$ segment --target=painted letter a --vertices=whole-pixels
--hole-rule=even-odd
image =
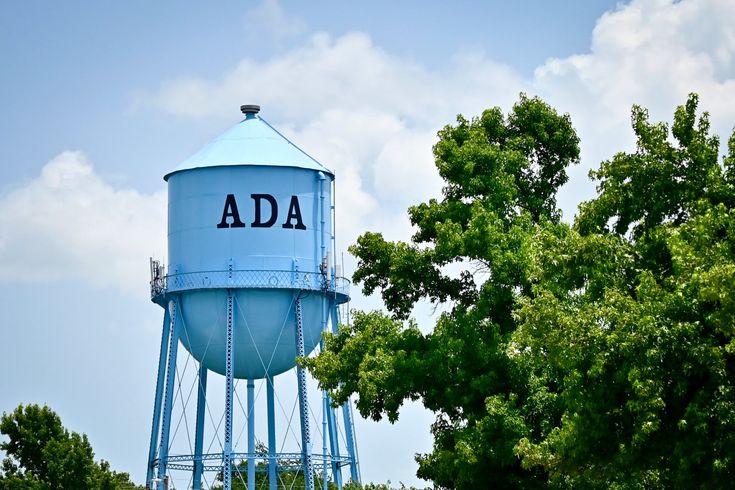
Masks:
[[[228,194],[225,201],[224,208],[221,220],[219,224],[217,224],[217,228],[241,228],[247,226],[241,221],[234,194]],[[227,218],[232,218],[232,225],[227,222]]]
[[[293,195],[291,199],[289,206],[286,220],[282,227],[292,229],[306,230],[306,227],[303,223],[299,202],[297,196]],[[291,224],[292,220],[296,220],[296,224]]]

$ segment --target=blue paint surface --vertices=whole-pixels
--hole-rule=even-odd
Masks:
[[[257,115],[249,114],[247,117],[205,146],[195,154],[183,162],[173,173],[179,170],[204,167],[247,165],[261,165],[285,167],[293,167],[321,171],[330,175],[333,173],[292,143],[264,120]],[[163,178],[168,180],[170,173]]]
[[[218,271],[228,269],[231,258],[234,268],[240,270],[292,270],[294,260],[298,260],[299,270],[316,272],[320,261],[319,172],[300,168],[240,165],[226,167],[198,168],[169,175],[168,239],[170,272]],[[252,194],[269,194],[277,201],[277,219],[271,228],[254,228],[255,204]],[[235,197],[240,218],[246,226],[242,228],[217,228],[225,210],[225,200],[229,193]],[[292,196],[297,196],[305,230],[283,228]],[[268,220],[272,211],[268,202],[261,202],[261,217]],[[331,203],[331,185],[324,185],[325,201]],[[330,230],[331,220],[327,212],[325,227]]]
[[[169,274],[167,280],[167,294],[180,294],[181,341],[185,348],[208,369],[221,374],[225,373],[227,291],[232,289],[234,297],[234,377],[256,379],[279,374],[293,367],[296,359],[294,300],[301,297],[306,353],[311,352],[320,341],[325,300],[335,288],[324,287],[326,277],[321,269],[323,250],[331,251],[331,196],[333,175],[258,117],[250,115],[164,177],[168,182],[168,242]],[[273,221],[270,227],[256,227],[256,199],[253,195],[271,195],[276,206],[260,198],[260,222]],[[301,220],[305,229],[283,226],[296,224],[297,220],[289,216],[294,198],[298,201]],[[228,195],[233,195],[242,227],[234,227],[233,207],[226,205]],[[223,221],[228,227],[218,227]]]

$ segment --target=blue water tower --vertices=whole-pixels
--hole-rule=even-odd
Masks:
[[[312,461],[318,457],[325,464],[320,479],[326,490],[328,466],[335,484],[342,488],[341,467],[349,466],[351,479],[360,482],[349,403],[342,408],[346,455],[340,455],[337,414],[326,394],[322,393],[325,429],[323,455],[312,454],[306,372],[296,365],[296,357],[308,355],[320,344],[322,331],[338,328],[340,307],[349,300],[349,282],[340,275],[334,251],[334,174],[291,142],[259,116],[259,105],[241,106],[246,117],[163,178],[168,184],[168,272],[158,261],[151,261],[151,297],[165,311],[147,473],[147,488],[164,489],[172,471],[191,471],[191,487],[200,490],[205,471],[218,473],[226,490],[231,490],[233,477],[242,478],[254,490],[257,472],[267,473],[268,488],[275,490],[283,471],[302,471],[304,487],[311,490],[319,477]],[[198,364],[196,421],[193,454],[169,454],[172,405],[175,397],[177,350],[180,342]],[[283,463],[294,460],[294,453],[278,453],[274,412],[275,376],[296,368],[301,441],[298,469]],[[223,450],[213,453],[203,451],[204,413],[207,403],[207,376],[210,371],[224,377]],[[237,452],[233,445],[234,380],[247,380],[247,452]],[[254,416],[254,380],[265,380],[268,427],[268,451],[256,450]]]

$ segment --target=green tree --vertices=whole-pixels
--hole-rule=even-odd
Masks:
[[[118,473],[111,471],[108,463],[104,461],[96,464],[92,448],[86,436],[71,432],[64,428],[58,415],[46,406],[41,407],[34,404],[26,406],[20,405],[11,413],[4,413],[0,419],[0,432],[9,440],[0,443],[0,447],[6,454],[0,472],[0,489],[59,490],[87,489],[110,490],[138,488],[130,481],[127,473]]]
[[[697,115],[697,98],[694,94],[675,113],[673,126],[650,123],[645,109],[633,107],[632,125],[638,141],[635,153],[619,153],[590,175],[598,181],[598,197],[582,205],[573,226],[560,221],[554,198],[557,190],[566,180],[565,167],[578,159],[578,141],[567,116],[560,116],[540,100],[522,96],[506,119],[498,109],[485,111],[481,117],[444,128],[434,149],[438,169],[446,182],[442,198],[408,209],[417,230],[410,243],[386,242],[379,233],[364,233],[350,251],[360,259],[354,280],[362,283],[365,294],[380,291],[391,316],[376,312],[355,312],[353,325],[326,339],[325,353],[304,362],[338,403],[355,393],[361,415],[396,420],[404,399],[419,400],[436,415],[433,452],[418,456],[418,475],[446,488],[730,488],[735,467],[735,418],[734,363],[735,295],[735,133],[729,142],[729,154],[720,166],[718,159],[719,140],[709,134],[708,114]],[[420,298],[447,304],[449,311],[440,316],[433,331],[423,335],[407,316]]]
[[[637,140],[636,153],[620,153],[591,174],[598,182],[598,197],[582,205],[574,227],[549,227],[539,232],[532,261],[534,294],[524,299],[516,313],[521,323],[515,338],[519,361],[527,364],[535,373],[553,368],[559,375],[543,383],[555,383],[566,410],[554,430],[541,440],[522,439],[516,449],[527,467],[542,467],[551,474],[551,481],[579,488],[731,488],[735,469],[735,365],[733,335],[735,324],[735,218],[733,176],[735,133],[729,142],[729,157],[718,163],[719,139],[709,134],[708,114],[697,116],[697,96],[693,95],[675,112],[673,126],[649,123],[646,110],[634,106],[632,121]]]
[[[528,275],[529,241],[540,223],[558,223],[560,214],[555,201],[558,188],[567,181],[566,168],[579,159],[578,138],[567,115],[560,115],[540,99],[522,96],[507,117],[497,108],[484,111],[481,117],[469,120],[459,116],[456,125],[442,129],[434,149],[438,170],[445,183],[442,197],[409,209],[410,220],[418,228],[411,243],[385,241],[380,233],[366,232],[350,250],[360,261],[354,277],[366,294],[379,290],[392,317],[376,312],[355,314],[352,327],[343,327],[339,336],[326,338],[326,351],[316,358],[303,361],[339,403],[352,393],[358,393],[356,406],[363,416],[396,420],[404,399],[419,400],[438,415],[433,425],[434,451],[418,457],[418,475],[444,488],[539,488],[545,480],[545,471],[539,467],[523,468],[513,449],[522,436],[540,441],[560,416],[561,409],[556,400],[525,368],[506,354],[518,322],[512,315],[519,298],[532,292]],[[439,318],[433,332],[423,335],[412,321],[403,323],[418,300],[423,299],[454,305]],[[459,274],[449,275],[446,267],[460,268]]]

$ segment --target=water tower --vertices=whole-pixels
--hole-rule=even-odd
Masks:
[[[342,468],[348,466],[351,480],[360,481],[349,403],[335,410],[326,393],[320,393],[324,444],[320,451],[314,448],[311,433],[309,395],[306,372],[295,365],[296,357],[308,355],[320,344],[322,331],[338,327],[340,307],[349,300],[349,282],[341,277],[334,250],[334,174],[288,140],[258,115],[260,107],[249,104],[240,108],[246,117],[163,178],[168,184],[168,272],[156,261],[151,261],[151,300],[165,309],[146,482],[147,488],[168,489],[170,471],[189,471],[192,489],[203,489],[203,474],[213,472],[225,490],[231,490],[234,478],[253,490],[258,477],[272,490],[278,489],[282,474],[300,472],[304,488],[314,489],[315,481],[326,489],[328,468],[331,481],[342,489]],[[177,366],[179,342],[196,362],[196,412],[192,452],[170,454],[172,407],[180,389]],[[276,376],[295,369],[299,427],[277,427],[275,415]],[[246,382],[247,449],[242,452],[235,448],[233,418],[238,394],[233,388],[238,379]],[[216,435],[222,446],[215,452],[204,450],[205,412],[212,397],[223,400],[221,426]],[[255,447],[255,380],[266,384],[267,449]],[[296,452],[278,452],[277,431],[300,431],[300,449]],[[223,377],[224,392],[208,393],[206,380],[211,372]]]

